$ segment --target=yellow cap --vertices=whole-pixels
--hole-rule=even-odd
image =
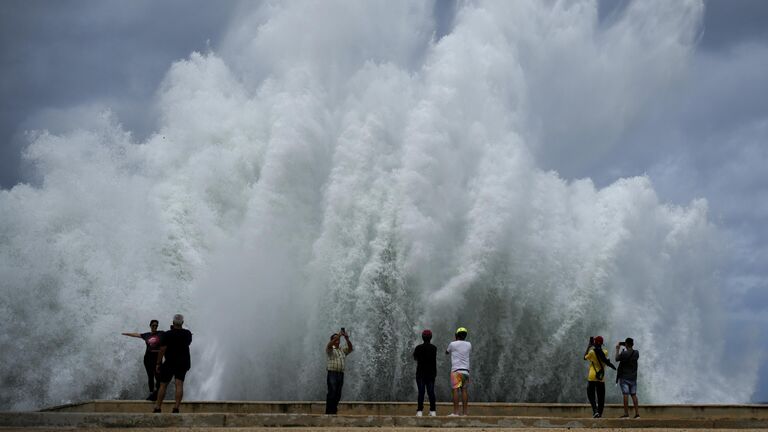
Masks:
[[[457,334],[460,333],[468,333],[467,329],[463,327],[459,327],[456,331],[455,333]]]

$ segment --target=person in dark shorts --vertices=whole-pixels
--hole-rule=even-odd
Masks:
[[[638,367],[639,351],[634,349],[634,340],[631,338],[626,338],[624,342],[618,342],[616,346],[615,355],[615,360],[619,362],[617,373],[617,380],[622,392],[624,413],[621,418],[629,418],[628,403],[628,396],[632,397],[635,413],[634,418],[639,418],[639,402],[636,394],[637,388],[637,371]]]
[[[178,413],[183,395],[183,385],[186,373],[191,366],[189,346],[192,341],[192,334],[189,330],[182,328],[184,317],[180,313],[173,316],[173,324],[170,330],[165,332],[161,338],[161,346],[156,365],[156,369],[161,383],[158,391],[158,395],[153,412],[160,414],[168,383],[175,377],[175,404],[172,412]]]
[[[418,392],[418,403],[416,416],[422,417],[423,413],[423,407],[425,388],[429,399],[430,408],[429,415],[436,416],[436,401],[434,389],[436,374],[436,365],[437,347],[431,344],[432,334],[431,330],[427,329],[422,332],[422,337],[423,343],[417,346],[414,351],[413,356],[417,363],[416,376],[416,380]]]
[[[122,333],[122,335],[139,338],[143,339],[146,345],[146,349],[143,360],[144,366],[147,374],[149,391],[149,396],[145,399],[152,401],[156,400],[160,382],[159,378],[156,380],[155,372],[158,354],[160,350],[160,341],[163,331],[158,331],[159,321],[154,319],[150,321],[150,332],[141,333]]]

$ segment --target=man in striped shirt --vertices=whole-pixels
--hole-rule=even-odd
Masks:
[[[344,377],[345,359],[347,355],[353,351],[353,347],[346,331],[343,327],[340,332],[332,335],[326,347],[327,363],[327,388],[328,388],[325,413],[335,415],[337,411],[338,402],[340,401]],[[343,336],[347,346],[343,349],[340,348],[340,340]]]

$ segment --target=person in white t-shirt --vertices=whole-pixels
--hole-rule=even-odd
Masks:
[[[468,332],[466,328],[461,327],[456,330],[455,336],[456,340],[450,343],[445,353],[451,355],[451,381],[453,401],[453,413],[449,416],[458,416],[459,412],[458,408],[459,402],[459,393],[462,393],[462,415],[467,415],[468,411],[468,390],[470,367],[470,356],[472,349],[471,343],[465,340]]]

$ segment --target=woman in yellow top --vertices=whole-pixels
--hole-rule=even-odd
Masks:
[[[590,362],[588,380],[587,394],[592,408],[594,418],[598,418],[602,417],[604,407],[605,393],[605,366],[616,369],[607,357],[608,353],[607,349],[601,347],[604,341],[601,336],[590,337],[589,344],[584,355],[584,359]]]

